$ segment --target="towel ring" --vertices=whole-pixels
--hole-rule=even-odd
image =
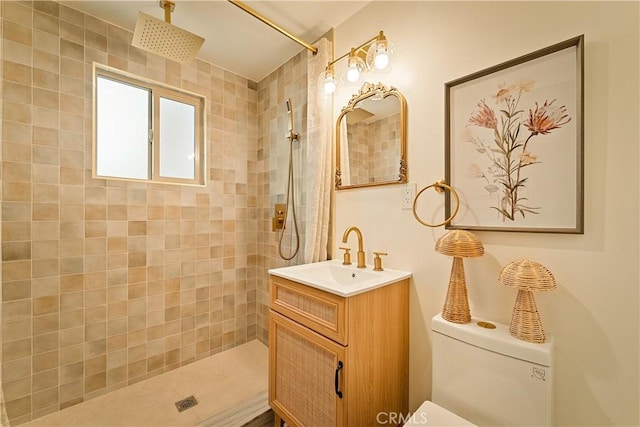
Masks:
[[[414,199],[412,208],[415,219],[420,223],[426,226],[431,227],[438,227],[446,224],[453,220],[453,219],[458,212],[460,204],[459,197],[455,189],[448,185],[442,180],[434,183],[420,190],[417,194]],[[444,222],[437,224],[430,224],[420,219],[416,211],[416,203],[419,197],[423,192],[432,187],[438,192],[441,193],[447,188],[454,197],[456,201],[456,205],[455,209],[449,218],[447,218]]]

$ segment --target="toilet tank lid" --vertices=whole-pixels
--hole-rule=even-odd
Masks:
[[[510,335],[508,325],[480,318],[473,317],[471,323],[463,324],[452,323],[443,319],[440,313],[432,318],[432,331],[472,345],[507,356],[544,366],[550,367],[552,359],[552,340],[548,337],[547,342],[540,344],[525,342]],[[478,322],[488,322],[496,326],[494,330],[478,326]]]

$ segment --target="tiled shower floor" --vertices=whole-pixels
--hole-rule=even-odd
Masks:
[[[248,402],[253,407],[265,407],[268,384],[268,347],[255,340],[144,381],[34,420],[21,426],[95,426],[187,426],[210,425],[233,425],[220,419],[220,413],[234,413],[233,408],[239,407],[251,417],[251,408],[246,407]],[[196,397],[198,404],[180,413],[174,403],[192,395]]]

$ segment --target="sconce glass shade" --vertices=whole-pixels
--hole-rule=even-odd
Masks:
[[[369,69],[381,72],[390,71],[393,57],[395,50],[394,44],[388,41],[381,31],[375,42],[368,49],[366,62]]]
[[[328,94],[332,94],[335,92],[337,85],[335,79],[334,73],[332,67],[328,67],[323,74],[324,77],[322,85],[324,93]]]
[[[351,83],[356,84],[361,80],[362,72],[366,70],[366,65],[363,59],[356,53],[355,49],[351,49],[351,53],[350,53],[347,66],[345,75],[347,82]]]

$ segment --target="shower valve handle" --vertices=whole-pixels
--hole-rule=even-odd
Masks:
[[[292,138],[293,138],[293,141],[299,141],[299,134],[292,131],[288,131],[285,135],[285,136],[288,140]]]

